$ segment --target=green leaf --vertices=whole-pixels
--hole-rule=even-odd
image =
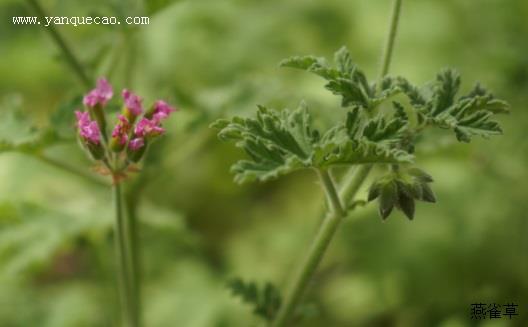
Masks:
[[[272,321],[281,305],[282,299],[279,291],[274,285],[268,282],[262,287],[258,287],[255,282],[245,282],[239,278],[235,278],[228,283],[228,286],[234,296],[240,297],[245,303],[250,304],[253,308],[253,313],[267,321]]]
[[[242,160],[232,166],[232,170],[235,174],[235,181],[241,183],[253,181],[265,181],[304,168],[327,168],[334,165],[344,165],[374,163],[393,163],[410,162],[413,157],[406,152],[390,146],[389,138],[393,138],[399,129],[392,124],[379,123],[382,128],[378,136],[371,128],[366,132],[365,126],[372,126],[366,115],[361,115],[358,107],[349,114],[346,122],[328,130],[321,138],[318,131],[311,126],[311,119],[304,104],[299,107],[296,111],[283,110],[279,112],[260,106],[258,110],[256,119],[235,117],[231,121],[219,120],[210,126],[220,129],[219,138],[226,141],[234,141],[236,146],[244,149],[251,160]]]
[[[229,123],[224,120],[217,121],[212,127],[220,127],[219,138],[225,141],[229,140],[234,141],[237,147],[243,148],[252,160],[244,160],[239,162],[232,167],[232,171],[236,174],[235,179],[238,183],[242,183],[256,180],[265,181],[311,165],[309,157],[312,151],[312,146],[318,139],[318,133],[310,127],[310,117],[304,105],[301,105],[298,109],[292,112],[288,110],[278,112],[259,106],[256,119],[235,117]]]
[[[15,148],[19,145],[32,142],[36,140],[38,136],[38,131],[29,120],[27,116],[22,112],[18,106],[12,106],[8,104],[4,104],[2,107],[3,115],[2,120],[0,120],[0,139],[3,144],[9,145]]]
[[[387,99],[391,96],[398,92],[394,87],[389,90],[385,90],[378,96],[375,95],[375,87],[369,84],[365,75],[352,60],[349,51],[343,47],[334,54],[335,67],[331,67],[324,58],[320,58],[312,56],[307,56],[301,57],[297,56],[282,61],[280,66],[299,69],[314,73],[324,78],[327,82],[325,88],[329,90],[334,94],[342,97],[342,107],[358,106],[366,109],[370,109]]]
[[[419,88],[413,85],[406,79],[402,77],[398,77],[395,82],[397,86],[409,99],[411,104],[416,107],[424,106],[426,104],[426,100]]]
[[[478,135],[476,136],[488,137],[491,135],[498,135],[502,134],[502,130],[497,122],[488,120],[493,114],[483,111],[479,111],[457,122],[454,128],[455,133],[458,140],[465,142],[470,142],[472,136]]]
[[[444,70],[437,77],[437,83],[433,89],[433,93],[430,100],[423,106],[418,109],[420,116],[424,118],[426,123],[453,130],[458,140],[464,142],[469,142],[473,136],[481,136],[485,138],[494,135],[502,134],[502,130],[497,122],[492,120],[493,115],[503,113],[509,112],[509,105],[504,101],[496,98],[490,93],[478,84],[466,95],[456,99],[457,93],[460,87],[460,76],[452,70]]]
[[[454,70],[447,69],[440,72],[437,76],[437,80],[438,82],[435,88],[435,92],[433,98],[432,115],[436,116],[440,113],[448,109],[455,101],[455,97],[460,87],[461,80],[460,79],[460,75]]]
[[[365,141],[349,140],[343,143],[334,143],[330,142],[315,148],[314,153],[313,162],[314,166],[324,168],[336,165],[364,164],[385,163],[395,163],[412,162],[413,156],[402,150],[393,149],[373,142]]]
[[[73,243],[80,237],[91,237],[96,235],[101,238],[103,233],[109,230],[113,224],[104,211],[73,215],[31,203],[23,203],[21,204],[11,204],[6,207],[10,210],[0,210],[0,221],[4,222],[0,234],[0,273],[11,276],[20,276],[45,267],[59,250]]]

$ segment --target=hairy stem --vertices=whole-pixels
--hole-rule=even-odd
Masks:
[[[381,67],[379,74],[379,81],[385,77],[389,71],[391,61],[393,52],[394,44],[396,36],[399,20],[401,10],[402,0],[394,0],[393,5],[388,35],[387,36],[385,47],[383,51]],[[378,85],[382,85],[379,82]]]
[[[330,242],[338,227],[341,220],[345,217],[346,213],[339,198],[335,185],[327,171],[323,170],[318,170],[319,177],[331,208],[320,227],[318,232],[308,251],[306,258],[290,286],[286,294],[284,303],[283,303],[273,324],[276,327],[288,325],[289,320],[301,298],[313,274],[320,262]]]
[[[373,166],[372,164],[367,164],[359,166],[355,169],[350,169],[343,178],[343,180],[340,187],[339,194],[341,200],[346,207],[350,202],[352,202],[363,183],[370,172]]]
[[[125,203],[127,210],[127,220],[129,232],[129,241],[131,252],[131,262],[133,274],[132,279],[135,300],[137,298],[136,309],[136,316],[139,323],[141,320],[141,268],[141,261],[138,231],[138,223],[137,208],[140,198],[139,193],[132,196],[125,192]]]
[[[81,81],[86,88],[90,88],[92,84],[91,80],[78,59],[73,52],[57,29],[55,28],[53,24],[51,24],[45,28],[61,50],[63,54],[65,59],[69,65],[76,75]],[[45,17],[50,16],[46,14],[43,8],[37,0],[27,0],[32,7],[35,11],[41,22],[46,22]]]
[[[138,316],[137,313],[139,308],[134,285],[134,279],[135,273],[131,258],[132,258],[132,249],[130,245],[130,239],[131,239],[129,223],[125,220],[125,216],[123,210],[123,206],[121,186],[119,182],[115,182],[113,186],[113,192],[116,218],[115,223],[115,243],[117,258],[118,274],[117,274],[119,294],[121,307],[121,314],[123,326],[131,327],[135,327],[139,326]]]
[[[329,200],[332,210],[328,212],[315,237],[304,261],[292,282],[284,298],[284,301],[272,325],[274,327],[280,327],[287,326],[308,284],[324,255],[340,223],[346,215],[347,204],[351,202],[366,179],[373,165],[363,165],[354,170],[352,168],[346,175],[338,193],[332,180],[327,171],[318,171],[321,180],[325,191]],[[388,73],[392,56],[401,7],[402,0],[394,0],[387,42],[383,52],[379,81]]]

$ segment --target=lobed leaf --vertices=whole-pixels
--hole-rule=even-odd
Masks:
[[[456,98],[460,85],[460,76],[454,70],[445,70],[437,75],[437,83],[433,89],[433,93],[430,100],[420,109],[420,113],[425,121],[430,124],[445,128],[453,129],[458,140],[464,142],[469,142],[473,136],[481,136],[486,138],[493,135],[502,134],[502,130],[497,122],[491,119],[496,114],[505,113],[509,113],[509,105],[504,101],[496,98],[478,84],[466,95]]]
[[[219,120],[211,125],[219,130],[219,138],[226,141],[234,141],[236,146],[244,149],[251,160],[241,160],[231,167],[235,175],[235,181],[239,183],[254,181],[266,181],[303,168],[326,168],[336,165],[344,165],[374,163],[393,163],[410,162],[413,158],[408,153],[393,146],[393,141],[398,139],[398,134],[404,125],[403,119],[395,118],[388,123],[380,117],[372,120],[361,113],[359,107],[348,113],[346,122],[333,127],[320,137],[319,132],[311,126],[311,118],[304,104],[294,111],[284,110],[279,112],[259,106],[256,119],[235,117],[231,121],[225,120]]]

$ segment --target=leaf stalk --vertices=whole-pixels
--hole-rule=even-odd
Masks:
[[[319,177],[331,206],[331,210],[326,215],[309,249],[304,261],[291,283],[285,296],[284,301],[272,325],[274,327],[282,327],[287,326],[309,283],[314,273],[322,259],[330,243],[338,228],[341,221],[346,217],[347,211],[346,212],[347,204],[351,202],[366,179],[371,170],[373,165],[359,165],[357,169],[351,168],[345,176],[339,192],[327,171],[323,170],[318,170]],[[402,0],[393,0],[392,11],[387,41],[383,51],[378,86],[389,70],[392,57],[401,8]]]

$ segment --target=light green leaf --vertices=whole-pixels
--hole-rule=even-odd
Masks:
[[[49,146],[61,141],[61,140],[52,126],[45,128],[37,128],[25,113],[21,110],[19,105],[11,101],[5,101],[0,107],[4,115],[2,120],[0,120],[0,152],[17,151],[27,153],[35,153]]]

